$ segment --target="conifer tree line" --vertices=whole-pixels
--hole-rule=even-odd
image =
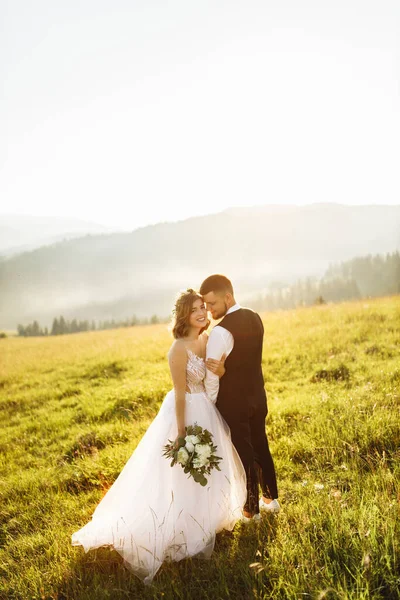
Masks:
[[[315,304],[323,304],[327,302],[337,302],[356,299],[400,294],[400,252],[396,252],[385,255],[369,255],[365,257],[359,257],[329,267],[322,279],[310,278],[303,279],[290,286],[280,287],[264,295],[259,295],[253,304],[253,308],[260,310],[289,309],[299,306],[309,306]]]
[[[397,251],[391,254],[360,257],[331,266],[321,279],[313,278],[302,279],[289,286],[280,286],[266,294],[261,294],[248,304],[257,311],[267,310],[286,309],[330,302],[337,302],[361,298],[400,294],[400,252]],[[154,315],[149,319],[139,319],[135,316],[124,320],[107,320],[98,322],[86,320],[66,320],[62,315],[54,319],[51,329],[41,327],[36,320],[27,326],[17,325],[18,336],[36,336],[59,335],[89,331],[129,327],[136,325],[154,324],[167,321]]]
[[[149,319],[139,319],[135,316],[129,319],[121,320],[115,320],[115,319],[96,322],[87,320],[76,320],[78,319],[67,320],[62,316],[53,319],[52,326],[50,330],[46,327],[42,328],[36,320],[32,323],[25,326],[18,323],[17,330],[19,336],[28,337],[36,337],[41,336],[70,334],[74,333],[109,329],[113,329],[138,325],[156,324],[161,322],[160,318],[155,314]]]

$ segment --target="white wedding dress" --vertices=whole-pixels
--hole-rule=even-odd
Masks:
[[[185,418],[187,426],[196,423],[212,432],[218,455],[223,458],[219,464],[221,471],[213,469],[204,488],[187,476],[180,465],[170,466],[170,460],[163,457],[163,446],[177,437],[174,389],[167,394],[158,413],[116,480],[94,511],[91,521],[72,535],[72,545],[82,545],[85,551],[103,546],[111,546],[123,557],[125,565],[146,583],[150,583],[164,561],[178,561],[188,557],[209,558],[213,550],[216,533],[224,529],[231,530],[241,516],[246,497],[246,476],[240,459],[231,441],[229,428],[205,392],[204,383],[206,369],[204,360],[188,350],[187,375],[187,386]]]

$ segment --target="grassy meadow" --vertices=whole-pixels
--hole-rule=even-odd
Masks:
[[[399,509],[400,451],[400,296],[336,305],[328,305],[263,315],[265,327],[264,368],[269,409],[267,429],[278,477],[282,510],[279,515],[264,515],[261,524],[237,525],[233,532],[220,533],[211,561],[190,560],[164,565],[148,588],[123,567],[119,554],[105,548],[85,554],[82,549],[70,546],[70,535],[84,525],[136,446],[171,386],[166,354],[172,340],[165,324],[46,338],[9,338],[0,340],[0,524],[0,599],[29,599],[120,600],[128,598],[176,600],[192,599],[391,599],[400,598],[400,519]]]

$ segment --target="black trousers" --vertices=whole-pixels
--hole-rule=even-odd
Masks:
[[[227,414],[223,415],[231,430],[232,441],[240,457],[246,472],[247,480],[247,498],[244,510],[252,514],[259,513],[259,484],[264,497],[274,499],[278,497],[278,492],[275,469],[268,442],[265,426],[267,411],[266,405],[249,407],[246,415],[237,416]]]

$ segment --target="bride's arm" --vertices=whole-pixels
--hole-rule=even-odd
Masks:
[[[219,379],[224,375],[226,370],[224,365],[225,363],[226,357],[227,357],[225,353],[221,356],[221,359],[219,360],[211,358],[206,359],[206,366],[208,370],[209,370],[219,377]]]
[[[225,374],[225,368],[224,364],[227,357],[227,353],[226,355],[225,351],[219,359],[215,358],[208,357],[206,359],[206,366],[208,370],[217,375],[219,379]],[[203,332],[201,336],[202,338],[204,355],[205,353],[207,357],[207,344],[209,336],[208,336],[207,332]]]
[[[186,376],[187,354],[186,349],[180,342],[174,342],[171,348],[168,356],[170,369],[175,392],[175,408],[178,433],[178,437],[185,437],[185,405],[186,383]]]

